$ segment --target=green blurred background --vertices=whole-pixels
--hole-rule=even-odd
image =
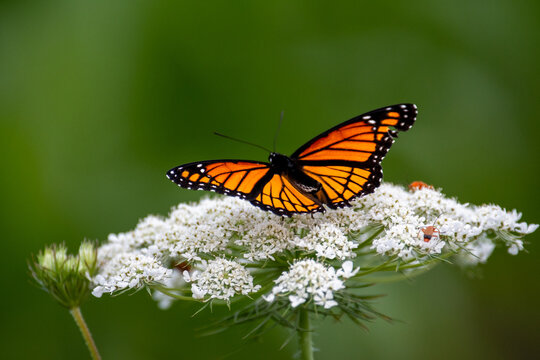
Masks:
[[[277,150],[289,154],[310,138],[344,120],[375,108],[401,102],[416,102],[420,112],[415,127],[399,139],[384,162],[385,181],[405,184],[416,179],[431,183],[465,203],[494,203],[524,212],[524,221],[540,222],[539,195],[540,4],[537,0],[519,1],[314,2],[304,1],[241,2],[221,1],[23,1],[0,2],[0,196],[3,251],[0,342],[2,359],[88,359],[86,348],[69,314],[29,282],[26,260],[45,245],[64,241],[73,251],[83,238],[105,240],[108,233],[131,230],[139,218],[149,214],[166,214],[173,204],[199,199],[202,193],[179,189],[166,179],[165,170],[185,162],[225,157],[266,160],[264,152],[211,135],[214,130],[270,147],[281,109],[286,113]],[[413,281],[382,286],[375,290],[389,295],[378,302],[380,310],[403,321],[391,324],[378,320],[367,333],[348,322],[322,321],[316,336],[317,359],[524,359],[539,356],[540,325],[538,265],[540,232],[528,237],[528,252],[513,257],[500,248],[472,277],[455,266],[443,265]],[[192,319],[196,306],[183,303],[161,312],[144,291],[131,296],[92,299],[82,307],[104,359],[195,358],[199,360],[219,358],[241,348],[230,357],[237,359],[291,358],[296,350],[296,339],[279,352],[289,333],[273,331],[259,343],[243,343],[244,328],[205,338],[196,338],[193,330],[218,316],[206,311]]]

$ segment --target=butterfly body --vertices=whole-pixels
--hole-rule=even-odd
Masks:
[[[276,153],[271,153],[269,157],[269,161],[274,174],[280,175],[288,180],[294,188],[308,196],[313,201],[319,204],[323,204],[324,195],[321,192],[322,184],[305,173],[294,159],[282,154]]]
[[[380,184],[382,177],[382,168],[380,163],[393,143],[398,131],[406,131],[412,126],[416,118],[416,106],[412,104],[399,104],[372,111],[356,117],[334,127],[307,142],[290,156],[273,152],[269,154],[269,163],[244,160],[215,160],[190,163],[173,168],[167,172],[167,177],[179,186],[190,189],[214,191],[225,195],[234,196],[250,201],[253,205],[282,216],[290,216],[296,213],[325,212],[325,206],[333,209],[349,205],[353,198],[373,192]]]

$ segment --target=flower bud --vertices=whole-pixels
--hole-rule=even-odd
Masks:
[[[63,271],[68,274],[74,273],[79,271],[79,258],[77,257],[69,256],[66,260],[63,265]]]
[[[53,250],[49,248],[46,248],[45,250],[39,253],[37,257],[38,259],[38,263],[45,269],[51,270],[55,268],[56,267],[55,254]]]
[[[84,274],[88,273],[90,276],[94,276],[96,271],[97,261],[97,250],[93,242],[85,240],[80,246],[79,251],[79,257],[80,261],[79,266],[79,271]]]
[[[79,255],[72,255],[67,253],[67,248],[63,245],[54,245],[47,247],[37,255],[37,259],[29,263],[30,272],[37,285],[50,294],[63,306],[71,309],[78,306],[86,298],[90,291],[89,287],[90,282],[85,273],[96,272],[96,251],[93,245],[88,242],[83,242],[79,251]]]
[[[67,259],[67,249],[64,244],[59,244],[61,245],[53,246],[52,251],[54,252],[55,262],[57,267],[62,266],[63,266],[63,264]]]

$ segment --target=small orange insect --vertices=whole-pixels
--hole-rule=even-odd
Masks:
[[[433,225],[424,226],[420,227],[420,229],[419,236],[423,238],[424,242],[430,242],[432,239],[436,241],[439,240],[440,236],[440,230],[434,226],[440,215],[434,220]]]
[[[430,225],[431,226],[425,226],[420,229],[420,230],[422,234],[418,233],[422,236],[423,236],[424,242],[428,242],[433,239],[438,240],[440,236],[440,232],[439,229],[434,226]]]
[[[434,189],[434,187],[421,181],[413,181],[408,187],[411,192],[426,188],[429,189]]]

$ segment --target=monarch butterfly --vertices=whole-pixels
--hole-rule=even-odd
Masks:
[[[379,186],[382,178],[381,162],[397,136],[398,131],[405,131],[411,128],[416,119],[417,107],[413,104],[400,104],[382,108],[357,116],[326,131],[304,144],[289,157],[272,151],[269,156],[269,163],[245,160],[214,160],[190,163],[178,166],[167,172],[167,177],[179,186],[188,189],[207,190],[248,200],[255,206],[282,216],[290,216],[296,213],[325,212],[324,204],[332,209],[347,206],[353,198],[371,193]]]

